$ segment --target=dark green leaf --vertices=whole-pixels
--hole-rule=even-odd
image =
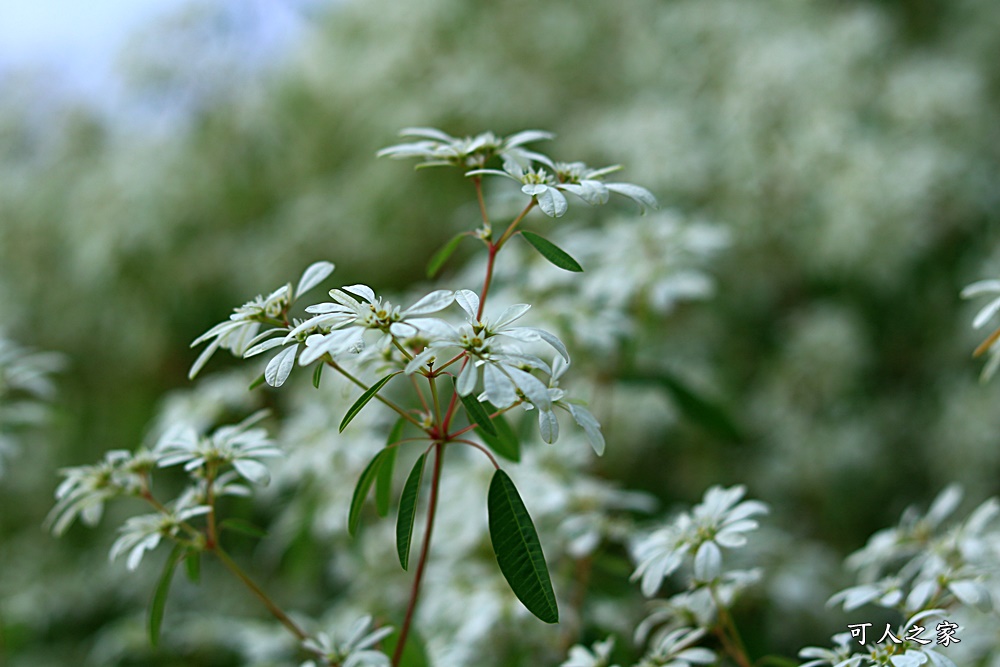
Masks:
[[[200,579],[200,562],[201,552],[195,548],[187,551],[185,559],[186,572],[189,580],[193,583],[199,583]]]
[[[745,439],[741,429],[726,410],[716,402],[707,398],[693,390],[677,376],[662,371],[653,373],[636,373],[624,375],[626,381],[658,384],[668,393],[681,412],[694,423],[715,435],[727,440],[737,442]]]
[[[521,234],[540,254],[557,267],[565,270],[582,273],[583,269],[577,261],[571,256],[552,242],[537,234],[523,230]]]
[[[183,557],[184,547],[178,544],[169,555],[154,592],[149,612],[148,626],[151,646],[156,646],[158,642],[166,603],[171,582],[177,565]]]
[[[471,395],[465,396],[459,395],[465,409],[469,416],[470,420],[479,426],[481,430],[486,432],[494,436],[498,435],[497,431],[491,421],[490,416],[481,402]]]
[[[251,391],[265,383],[265,376],[263,373],[258,377],[249,385],[248,390],[252,390]]]
[[[313,384],[316,389],[319,389],[322,372],[325,364],[321,362],[317,364],[317,365],[313,373],[312,380]]]
[[[262,529],[256,526],[250,522],[243,519],[235,518],[230,518],[221,522],[220,527],[225,530],[228,530],[257,538],[261,538],[266,537],[267,533]]]
[[[546,623],[558,623],[558,608],[538,536],[530,517],[513,483],[504,471],[497,469],[491,482],[488,495],[489,530],[494,551],[501,571],[514,593],[529,611]]]
[[[397,550],[401,566],[405,570],[407,569],[416,512],[416,506],[426,455],[422,453],[415,463],[406,481],[401,494],[396,529]]]
[[[365,406],[391,378],[403,371],[398,371],[380,379],[362,394],[359,398],[348,410],[339,427],[339,431],[342,432],[350,422]]]
[[[378,474],[381,467],[389,456],[395,456],[394,448],[390,449],[382,449],[376,454],[362,473],[355,488],[349,512],[349,519],[348,528],[351,535],[355,535],[360,519],[361,509]]]
[[[492,423],[497,431],[496,435],[489,434],[483,428],[477,428],[476,432],[482,439],[495,453],[504,458],[516,462],[520,462],[520,442],[518,436],[502,414],[492,418]],[[496,412],[496,408],[487,402],[482,404],[485,410],[489,413]]]
[[[443,265],[450,257],[454,252],[464,237],[468,235],[465,231],[453,237],[432,256],[427,266],[427,278],[433,278],[439,272]]]
[[[386,450],[387,452],[385,459],[380,466],[378,472],[376,479],[376,489],[375,493],[376,503],[376,510],[379,516],[383,517],[387,516],[391,502],[392,482],[395,463],[397,455],[397,448],[393,447]]]

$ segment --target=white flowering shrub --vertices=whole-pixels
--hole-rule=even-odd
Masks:
[[[581,163],[558,163],[527,145],[553,137],[542,131],[457,138],[431,128],[409,128],[402,135],[417,140],[383,149],[378,155],[457,169],[472,187],[481,222],[450,240],[428,263],[428,278],[441,273],[464,240],[482,245],[486,258],[450,276],[480,286],[422,290],[399,306],[363,283],[328,290],[331,300],[303,305],[301,299],[335,273],[331,261],[309,265],[298,280],[247,302],[191,343],[204,348],[190,367],[190,379],[203,371],[219,348],[244,359],[268,358],[248,390],[264,385],[291,391],[291,401],[274,422],[268,409],[257,409],[236,424],[216,425],[220,414],[254,408],[241,380],[204,380],[204,389],[167,403],[145,447],[111,451],[98,464],[65,469],[47,525],[61,535],[78,519],[95,526],[114,499],[135,498],[152,511],[126,517],[109,554],[133,570],[162,545],[171,546],[149,604],[146,630],[153,646],[160,641],[175,570],[183,567],[192,583],[200,583],[203,560],[210,557],[236,578],[286,632],[247,630],[233,646],[248,665],[291,664],[334,667],[499,664],[559,664],[563,667],[610,667],[612,661],[642,667],[778,664],[842,667],[977,664],[1000,657],[998,642],[958,634],[996,621],[993,601],[1000,592],[1000,501],[989,499],[962,520],[949,523],[963,495],[957,486],[946,487],[924,515],[908,509],[898,527],[878,532],[846,561],[859,583],[829,595],[829,606],[876,614],[833,635],[834,648],[805,647],[796,661],[747,646],[738,620],[741,601],[769,590],[778,558],[754,542],[770,507],[746,496],[746,486],[712,486],[693,509],[650,521],[657,501],[644,492],[621,490],[588,470],[608,445],[600,422],[574,392],[613,368],[620,385],[646,377],[628,351],[637,338],[636,310],[668,313],[677,302],[711,295],[712,282],[698,265],[726,244],[726,236],[706,223],[687,223],[668,213],[639,220],[611,219],[602,235],[568,226],[554,234],[559,244],[529,229],[566,215],[572,198],[594,207],[622,194],[644,210],[658,207],[652,193],[635,184],[604,181],[617,167],[592,170]],[[264,548],[279,558],[302,533],[329,545],[328,571],[343,599],[318,599],[319,616],[287,608],[229,552],[232,535],[266,539]],[[646,608],[636,594],[588,601],[587,582],[597,569],[627,554]],[[238,512],[237,498],[268,504],[273,536]],[[637,248],[657,252],[652,263],[638,257],[618,271],[614,259]],[[486,186],[497,175],[520,186],[509,196]],[[508,220],[491,213],[512,197],[522,202]],[[663,380],[674,395],[700,400],[669,375]],[[977,328],[998,312],[995,299],[975,318]],[[996,289],[988,281],[970,286],[966,296]],[[525,293],[541,300],[538,310],[516,300]],[[396,521],[374,521],[367,502],[372,495],[376,514]],[[572,382],[578,349],[584,375]],[[595,632],[605,636],[588,646],[578,640]],[[559,414],[578,427],[566,433]],[[312,383],[296,381],[305,367]],[[170,637],[186,636],[183,623]],[[994,334],[979,350],[992,349]]]
[[[280,49],[265,52],[246,3],[211,0],[136,39],[121,61],[132,77],[121,92],[141,110],[123,117],[61,97],[54,79],[5,69],[0,81],[0,300],[10,336],[69,356],[52,428],[8,428],[0,490],[0,663],[221,667],[392,660],[410,601],[428,519],[434,448],[424,457],[405,571],[397,549],[399,502],[436,418],[429,374],[459,355],[434,382],[445,418],[460,378],[451,426],[494,458],[515,486],[536,531],[560,622],[543,624],[515,596],[494,555],[488,508],[494,465],[474,444],[450,443],[442,466],[431,540],[401,665],[835,664],[995,664],[996,624],[981,592],[995,589],[987,550],[947,546],[952,531],[969,531],[977,502],[997,494],[1000,383],[978,383],[968,352],[982,341],[983,375],[996,364],[992,282],[980,283],[961,301],[958,286],[997,273],[997,2],[806,2],[726,0],[614,3],[468,3],[461,0],[316,2]],[[876,565],[846,558],[909,506],[916,506],[890,535],[899,547]],[[760,526],[709,535],[729,509],[760,501],[769,509],[743,518]],[[547,159],[543,133],[518,134],[528,126],[559,128],[559,153],[596,166]],[[417,120],[449,131],[418,129],[373,161],[389,131]],[[508,445],[481,431],[462,399],[477,400]],[[494,258],[488,291],[489,252],[532,197],[537,202]],[[392,439],[370,488],[358,511],[355,484]],[[560,269],[537,250],[552,242],[585,271]],[[635,180],[670,206],[635,217],[650,201],[621,180]],[[148,642],[153,598],[164,610],[159,643]],[[392,375],[343,430],[339,428],[361,395]],[[254,586],[308,638],[302,639],[261,602]],[[950,645],[938,645],[938,624],[959,626]],[[491,349],[468,349],[480,324]],[[991,543],[995,521],[982,521],[979,545]],[[473,183],[478,177],[489,216],[486,226]],[[409,174],[405,160],[442,167]],[[628,179],[600,166],[626,161]]]

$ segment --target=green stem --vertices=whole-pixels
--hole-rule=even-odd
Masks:
[[[268,596],[239,566],[229,555],[218,546],[212,550],[220,560],[264,605],[276,619],[301,641],[306,639],[310,636],[303,630],[282,610]]]
[[[399,667],[405,645],[413,619],[429,551],[436,511],[445,443],[438,442],[433,445],[435,457],[431,483],[431,490],[425,530],[424,539],[405,617],[398,639],[392,660],[392,667]]]
[[[378,400],[394,411],[402,417],[413,424],[422,429],[423,425],[418,420],[391,401],[378,394],[373,397]],[[349,380],[366,391],[370,388],[351,374],[334,361],[330,360],[325,363],[346,377]]]

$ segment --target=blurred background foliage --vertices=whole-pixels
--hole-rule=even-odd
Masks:
[[[186,373],[196,354],[186,344],[251,296],[292,279],[313,260],[336,261],[335,281],[397,290],[422,279],[426,259],[446,238],[476,222],[468,187],[452,175],[373,158],[405,126],[435,126],[455,134],[540,128],[557,132],[552,154],[626,166],[623,178],[651,189],[668,210],[726,226],[731,244],[708,268],[718,285],[715,298],[648,322],[647,354],[726,415],[724,427],[673,402],[645,402],[663,416],[634,418],[620,407],[600,474],[670,502],[695,500],[710,483],[743,483],[775,508],[773,520],[809,544],[822,540],[836,557],[860,546],[874,529],[892,523],[906,503],[927,500],[950,480],[962,482],[974,502],[996,492],[1000,461],[999,385],[978,385],[970,305],[957,298],[962,285],[997,273],[1000,205],[1000,6],[992,0],[765,0],[475,2],[424,0],[418,3],[358,2],[315,4],[292,44],[262,53],[247,49],[259,29],[237,3],[198,3],[142,30],[120,56],[132,111],[115,116],[51,90],[37,73],[8,73],[0,87],[0,298],[6,335],[31,347],[65,354],[54,423],[26,440],[0,483],[0,664],[88,664],[95,628],[124,624],[145,602],[151,587],[104,561],[109,532],[75,530],[58,542],[40,530],[61,466],[89,463],[111,448],[130,448],[142,441],[164,392],[187,386]],[[789,654],[808,641],[821,642],[839,628],[802,626],[771,613]],[[113,664],[230,664],[228,654],[179,658],[161,652]],[[294,576],[276,567],[271,577],[293,589]],[[600,219],[577,205],[569,214],[582,222]]]

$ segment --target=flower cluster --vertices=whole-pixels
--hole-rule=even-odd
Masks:
[[[636,641],[649,640],[647,651],[639,665],[645,667],[672,665],[679,667],[713,663],[717,658],[712,650],[694,645],[711,630],[722,639],[723,647],[736,657],[746,658],[727,610],[741,592],[760,578],[760,571],[723,569],[722,549],[740,548],[747,544],[747,534],[758,527],[757,521],[751,518],[769,511],[764,503],[754,500],[742,500],[746,490],[742,485],[725,489],[715,485],[706,492],[702,501],[689,512],[681,512],[666,526],[637,540],[632,550],[638,565],[631,579],[641,579],[641,590],[649,598],[661,588],[663,580],[687,564],[691,569],[687,588],[665,600],[657,600],[652,603],[652,612],[636,629]]]
[[[872,602],[910,615],[932,608],[959,604],[984,608],[992,607],[991,596],[984,583],[1000,550],[996,529],[1000,515],[1000,502],[995,497],[985,501],[963,521],[946,526],[946,521],[954,512],[962,497],[961,489],[953,484],[942,491],[924,515],[911,507],[905,511],[898,526],[875,533],[864,548],[851,555],[847,562],[865,583],[840,591],[831,598],[831,604],[842,604],[847,611]]]
[[[691,513],[682,513],[669,525],[654,532],[637,543],[634,548],[634,556],[639,563],[632,580],[641,579],[641,591],[648,597],[656,593],[664,579],[680,568],[688,557],[692,557],[695,581],[710,583],[722,574],[722,548],[736,548],[744,546],[747,541],[746,533],[756,529],[759,525],[752,517],[769,511],[764,503],[754,500],[740,501],[746,490],[742,485],[726,489],[716,486],[707,491],[702,503],[696,506]]]
[[[220,347],[227,349],[237,356],[253,356],[287,342],[280,339],[261,342],[278,332],[291,330],[292,324],[288,318],[288,311],[300,296],[320,283],[335,270],[332,263],[321,261],[310,265],[303,273],[295,289],[289,283],[273,291],[266,297],[259,296],[235,309],[229,320],[219,323],[194,340],[190,345],[194,347],[207,341],[211,341],[195,361],[189,372],[189,378],[193,379]],[[281,386],[293,368],[298,345],[283,350],[268,362],[264,375],[266,381],[273,386]],[[276,327],[258,335],[262,323]]]
[[[300,667],[389,667],[390,663],[389,658],[382,651],[372,648],[393,632],[393,627],[382,627],[371,631],[372,616],[364,616],[354,623],[343,640],[338,640],[336,636],[328,633],[322,632],[304,641],[302,645],[305,650],[316,655],[316,659],[304,662]]]

